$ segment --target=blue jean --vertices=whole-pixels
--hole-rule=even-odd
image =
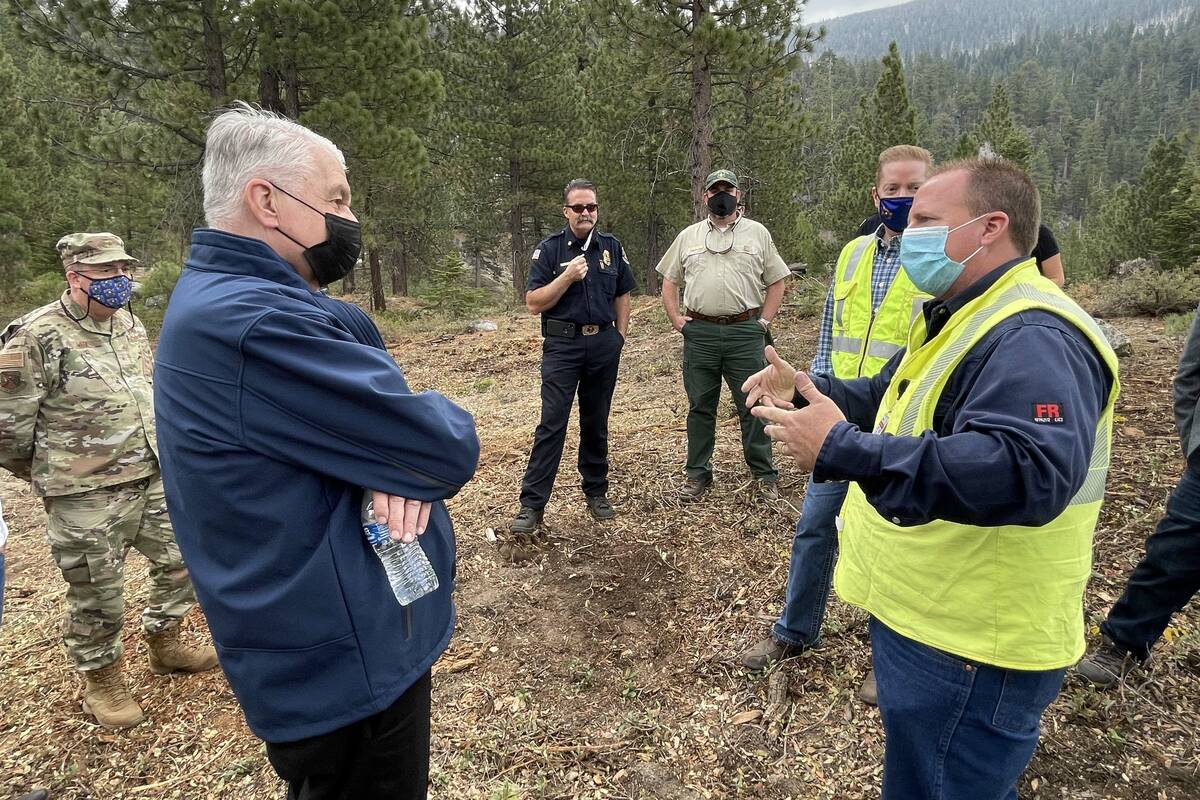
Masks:
[[[1186,605],[1200,588],[1200,469],[1189,466],[1168,499],[1165,515],[1147,540],[1145,554],[1132,573],[1121,597],[1111,610],[1101,629],[1114,643],[1142,660],[1147,658],[1153,645],[1163,633],[1172,615]]]
[[[879,705],[885,732],[883,800],[1017,800],[1016,783],[1032,757],[1040,734],[1040,718],[1061,688],[1066,669],[1043,671],[1018,671],[970,662],[900,635],[872,617],[871,642]]]
[[[848,482],[815,482],[810,478],[805,491],[800,518],[797,523],[792,545],[784,610],[772,629],[773,638],[785,644],[812,646],[819,640],[826,609],[838,547],[835,519],[848,492]]]

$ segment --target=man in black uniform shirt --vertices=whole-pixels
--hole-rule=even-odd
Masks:
[[[565,187],[563,213],[569,225],[541,242],[534,252],[525,302],[530,313],[542,315],[541,325],[544,338],[542,366],[542,410],[520,495],[520,510],[511,524],[512,533],[527,534],[537,529],[550,496],[561,459],[571,407],[578,388],[580,413],[580,438],[578,463],[588,507],[595,520],[607,520],[616,516],[608,497],[608,418],[630,314],[630,293],[635,283],[621,244],[615,237],[596,230],[598,207],[594,184],[577,178]]]

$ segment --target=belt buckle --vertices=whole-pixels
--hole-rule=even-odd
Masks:
[[[581,332],[583,336],[591,336],[596,334],[600,331],[600,326],[595,324],[586,324],[581,327]]]
[[[717,318],[716,322],[723,325],[728,324],[732,321],[732,316],[724,315]]]

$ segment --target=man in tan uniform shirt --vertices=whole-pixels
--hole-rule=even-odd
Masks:
[[[764,367],[763,350],[770,338],[769,327],[780,306],[788,270],[765,226],[740,214],[737,207],[741,195],[736,176],[730,170],[718,170],[709,175],[705,185],[709,216],[681,231],[656,267],[662,279],[662,301],[672,325],[684,336],[683,379],[689,402],[687,422],[687,479],[680,492],[684,500],[698,499],[713,484],[711,458],[715,441],[716,416],[722,378],[729,385],[739,415],[744,456],[764,497],[776,500],[778,473],[771,457],[771,444],[760,422],[748,413],[741,387],[746,378]],[[679,287],[683,288],[684,311],[679,307]]]

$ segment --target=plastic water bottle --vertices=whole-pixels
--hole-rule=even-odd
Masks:
[[[384,568],[391,588],[400,605],[405,606],[437,589],[439,585],[438,578],[417,539],[409,544],[391,539],[388,527],[376,521],[370,492],[364,492],[362,511],[362,521],[364,534],[378,556]]]

